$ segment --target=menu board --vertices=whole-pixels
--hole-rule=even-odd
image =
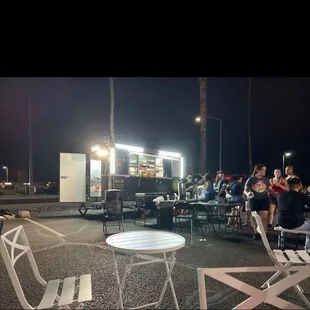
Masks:
[[[122,177],[113,177],[112,180],[112,189],[118,189],[122,191],[124,190],[124,178]]]
[[[101,161],[99,160],[90,160],[90,197],[101,197]]]

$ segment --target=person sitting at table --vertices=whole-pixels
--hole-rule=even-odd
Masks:
[[[185,195],[188,191],[190,193],[190,197],[192,197],[193,196],[194,184],[192,181],[193,179],[192,175],[188,175],[186,178],[187,182],[185,184]]]
[[[310,205],[310,197],[305,194],[300,192],[302,188],[301,181],[297,178],[292,178],[288,180],[289,190],[282,193],[277,197],[279,209],[279,224],[281,228],[288,229],[295,229],[309,231],[310,233],[310,220],[306,218],[304,214],[305,206]],[[310,255],[310,235],[306,235],[305,249]]]

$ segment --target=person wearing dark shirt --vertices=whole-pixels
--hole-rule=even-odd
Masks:
[[[231,199],[229,203],[234,204],[239,203],[239,206],[235,207],[232,208],[230,216],[236,216],[238,213],[238,209],[242,210],[241,209],[243,205],[243,196],[242,198],[243,192],[243,188],[242,184],[243,178],[241,175],[234,175],[232,178],[232,183],[229,184],[227,188],[227,192],[231,195]],[[227,224],[227,227],[229,227],[231,223],[231,221],[233,217],[229,217]],[[235,223],[235,224],[237,228],[237,223]]]
[[[242,198],[243,192],[243,188],[242,184],[243,178],[241,175],[234,175],[232,178],[233,182],[228,186],[227,191],[231,196],[231,202],[237,203],[236,202],[243,204],[243,196]]]
[[[292,178],[288,180],[289,191],[281,193],[278,197],[279,215],[279,225],[283,228],[288,229],[292,229],[305,230],[310,232],[310,220],[305,218],[304,212],[305,210],[305,206],[310,206],[310,197],[305,194],[301,193],[302,186],[300,180],[296,178]],[[310,235],[306,235],[306,239],[305,248],[310,255]]]
[[[216,181],[214,190],[215,190],[218,203],[223,204],[225,204],[226,193],[226,189],[228,184],[227,180],[225,179],[225,175],[223,171],[221,170],[217,172],[217,181]]]
[[[267,232],[268,225],[269,203],[269,199],[268,192],[272,193],[275,197],[277,194],[272,190],[269,179],[265,176],[266,174],[266,165],[260,164],[255,167],[252,175],[246,182],[244,192],[247,197],[249,201],[249,205],[252,212],[255,211],[261,216],[262,222],[264,226],[265,232]],[[257,231],[257,224],[255,219],[251,216],[251,224],[254,230],[254,234],[253,239],[258,240],[260,239],[260,235]]]

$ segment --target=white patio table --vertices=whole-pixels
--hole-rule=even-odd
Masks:
[[[180,309],[178,303],[174,288],[173,282],[171,276],[175,262],[176,251],[185,245],[185,239],[180,235],[173,233],[161,231],[130,231],[128,232],[124,232],[113,235],[107,238],[106,242],[108,246],[112,251],[119,293],[119,297],[118,306],[123,310],[123,298],[122,298],[124,286],[126,278],[130,273],[133,266],[137,266],[158,263],[164,263],[166,268],[167,276],[165,281],[158,301],[143,305],[131,309],[137,309],[150,306],[155,306],[155,308],[159,308],[167,288],[168,281],[170,285],[176,309]],[[116,252],[124,253],[130,255],[130,262],[127,266],[121,282],[120,280],[116,258]],[[157,254],[162,252],[164,259],[155,259],[147,261],[134,263],[134,258],[136,254]],[[172,252],[171,256],[167,257],[166,252]]]

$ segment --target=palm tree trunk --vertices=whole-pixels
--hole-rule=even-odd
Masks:
[[[207,85],[207,77],[201,77],[199,78],[200,90],[200,119],[201,129],[200,127],[201,135],[201,142],[200,161],[200,173],[205,173],[206,171],[207,155],[207,105],[206,101]]]
[[[114,126],[114,82],[112,77],[109,78],[110,92],[110,101],[111,99],[110,106],[110,135],[112,144],[115,143]]]
[[[252,98],[252,82],[251,77],[249,77],[248,94],[248,113],[247,118],[248,142],[249,163],[249,173],[252,173],[253,169],[252,158],[252,151],[251,132],[251,116]]]
[[[114,127],[114,104],[115,106],[114,99],[114,82],[112,77],[109,78],[110,94],[110,136],[109,143],[111,147],[111,143],[113,146],[115,142]],[[109,169],[108,188],[108,189],[112,189],[112,177],[111,172]]]

